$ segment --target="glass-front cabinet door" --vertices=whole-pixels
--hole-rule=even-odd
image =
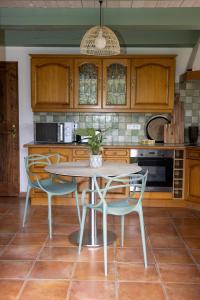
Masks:
[[[109,109],[117,108],[127,110],[130,106],[130,65],[128,59],[104,59],[103,64],[103,108],[111,108]]]
[[[102,107],[101,106],[101,61],[96,59],[77,59],[79,60],[75,60],[75,108],[89,108],[93,109]]]

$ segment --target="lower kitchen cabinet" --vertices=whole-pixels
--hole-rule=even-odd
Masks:
[[[190,151],[190,149],[187,153],[186,166],[185,187],[186,197],[185,197],[187,201],[195,202],[200,204],[200,151]]]
[[[73,150],[64,148],[58,147],[29,147],[28,152],[29,155],[37,154],[46,155],[60,154],[60,162],[65,162],[72,161],[72,151]],[[41,190],[33,189],[31,191],[31,202],[32,204],[45,205],[47,204],[47,198],[46,193],[41,192]],[[44,170],[45,165],[39,165],[41,166],[37,166],[37,168],[33,168],[32,170],[40,179],[48,177]],[[53,197],[53,203],[56,204],[65,204],[65,206],[71,197],[72,199],[72,194],[69,194],[64,197],[60,198],[61,197]],[[66,176],[61,176],[59,177],[65,180],[71,180],[71,178]],[[52,156],[52,158],[50,158],[51,162],[54,163],[56,162],[56,157]]]

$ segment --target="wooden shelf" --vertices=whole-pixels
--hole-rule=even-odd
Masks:
[[[180,76],[180,82],[186,81],[189,80],[200,80],[200,71],[188,71],[186,72]]]

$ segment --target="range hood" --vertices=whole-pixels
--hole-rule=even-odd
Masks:
[[[187,65],[187,71],[183,74],[180,77],[180,82],[186,81],[189,80],[200,80],[200,38],[199,38],[195,46],[192,51],[190,58]]]

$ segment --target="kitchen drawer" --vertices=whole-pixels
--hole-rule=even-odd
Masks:
[[[77,158],[82,157],[80,158],[84,157],[82,158],[88,158],[89,156],[89,150],[87,149],[73,149],[73,158]]]
[[[123,157],[128,156],[129,158],[129,150],[127,149],[104,149],[103,156],[106,157],[110,156],[119,157]]]
[[[46,155],[60,154],[60,162],[65,162],[72,161],[72,153],[71,149],[67,149],[58,147],[59,148],[53,147],[37,147],[35,148],[29,148],[29,155],[37,154]],[[40,164],[42,165],[37,165],[37,167],[32,168],[32,171],[35,172],[43,172],[44,170],[45,165]],[[52,164],[56,163],[56,156],[51,158],[50,159]]]
[[[193,151],[189,150],[191,151],[187,151],[187,155],[186,155],[188,159],[200,159],[200,151]]]

